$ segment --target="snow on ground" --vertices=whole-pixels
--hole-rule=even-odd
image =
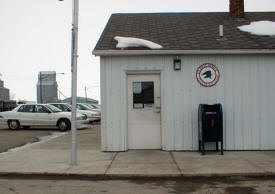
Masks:
[[[248,32],[254,35],[265,36],[274,36],[275,34],[275,22],[269,21],[259,21],[255,22],[251,22],[249,25],[245,25],[237,27],[240,30],[246,32]]]
[[[50,140],[66,134],[69,132],[53,132],[51,135],[39,137],[39,141],[37,142],[32,143],[28,143],[22,146],[10,149],[8,151],[0,153],[0,156],[5,154],[12,153],[28,148],[34,145],[35,145],[39,144],[44,143]]]
[[[114,39],[118,42],[116,46],[116,48],[122,48],[137,47],[147,47],[151,49],[161,49],[162,47],[162,46],[158,44],[151,41],[146,40],[138,38],[131,37],[127,37],[115,36]]]

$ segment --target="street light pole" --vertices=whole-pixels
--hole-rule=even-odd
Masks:
[[[72,139],[71,158],[71,165],[76,165],[77,163],[77,138],[76,115],[76,106],[77,86],[77,60],[78,54],[77,56],[78,42],[78,16],[79,4],[79,0],[73,0],[73,14],[72,33],[72,54],[71,58],[72,80],[72,84],[71,88],[72,96],[71,98],[72,102],[72,110],[71,119],[72,123],[71,128]]]
[[[85,86],[84,91],[85,89],[85,102],[88,103],[87,92],[87,90],[95,87],[100,87],[97,85],[93,85],[95,86],[91,86],[89,87]]]

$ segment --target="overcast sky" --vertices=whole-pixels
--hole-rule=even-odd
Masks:
[[[36,87],[39,71],[55,71],[58,73],[65,73],[65,75],[57,75],[58,89],[68,98],[71,94],[71,40],[72,0],[66,0],[62,1],[54,0],[0,0],[0,68],[1,78],[5,83],[5,87],[10,89],[11,96],[15,96],[15,100],[22,99],[36,101]],[[84,96],[84,86],[90,87],[88,91],[88,97],[99,99],[100,95],[99,87],[100,83],[100,74],[99,57],[92,56],[92,51],[98,39],[110,16],[113,13],[152,12],[205,12],[209,11],[222,12],[228,12],[229,0],[171,0],[167,1],[163,0],[80,0],[79,27],[79,49],[78,72],[78,96]],[[245,11],[275,11],[275,0],[245,0]]]

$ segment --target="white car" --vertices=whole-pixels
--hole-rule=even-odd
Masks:
[[[63,112],[59,109],[51,105],[45,104],[22,104],[17,107],[11,111],[4,112],[0,112],[0,123],[7,124],[9,128],[13,130],[18,129],[21,127],[25,128],[29,128],[31,126],[54,126],[58,127],[60,131],[70,130],[71,126],[71,112]],[[82,114],[77,114],[77,128],[84,128],[87,121],[87,117]]]
[[[95,111],[91,110],[84,109],[80,109],[80,108],[77,104],[77,112],[82,114],[86,115],[89,122],[97,121],[101,120],[100,119],[101,114]],[[63,111],[67,112],[71,112],[72,107],[70,107],[72,106],[66,103],[49,103],[49,104],[54,106],[58,108]]]
[[[101,110],[97,108],[93,108],[92,106],[85,103],[77,103],[77,108],[80,110],[86,110],[93,111],[99,113],[100,116],[101,114]]]
[[[96,104],[82,103],[92,109],[94,111],[101,113],[101,109],[98,105],[97,107],[97,104]]]

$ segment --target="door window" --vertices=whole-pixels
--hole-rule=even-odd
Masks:
[[[137,109],[138,108],[150,108],[154,107],[154,82],[150,81],[145,81],[143,82],[133,82],[133,108]]]
[[[18,112],[32,113],[33,111],[33,105],[22,105],[18,110]]]

